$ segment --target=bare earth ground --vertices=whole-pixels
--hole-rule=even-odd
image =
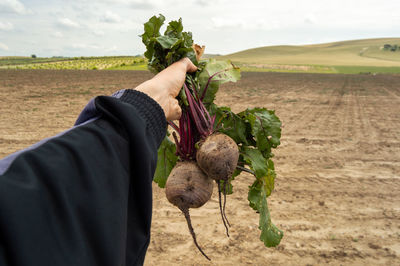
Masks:
[[[247,206],[247,186],[251,184],[253,178],[245,173],[234,181],[235,194],[228,196],[227,214],[232,224],[230,238],[226,238],[218,210],[218,203],[215,191],[212,200],[200,209],[192,211],[192,219],[199,243],[212,259],[211,264],[203,258],[192,243],[183,215],[166,201],[163,190],[154,185],[154,203],[152,237],[146,260],[146,265],[338,265],[399,265],[400,257],[400,76],[380,75],[375,76],[266,73],[244,73],[243,78],[239,83],[222,87],[217,99],[218,104],[231,106],[237,112],[249,107],[260,106],[274,109],[283,122],[282,143],[276,151],[275,164],[278,175],[275,190],[269,199],[270,209],[274,223],[285,231],[285,236],[277,248],[265,248],[259,240],[258,215]],[[120,88],[132,87],[151,76],[147,72],[103,71],[18,71],[0,70],[0,158],[46,137],[56,134],[72,125],[80,111],[91,97],[100,94],[108,95]]]

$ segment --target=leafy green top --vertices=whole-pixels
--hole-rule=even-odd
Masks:
[[[164,24],[165,18],[161,13],[158,17],[154,16],[150,18],[150,20],[144,24],[144,32],[141,36],[142,40],[146,47],[145,57],[149,60],[148,67],[154,73],[158,73],[173,63],[187,56],[194,64],[198,64],[195,53],[192,47],[193,43],[191,32],[183,32],[182,20],[175,21],[171,21],[168,25],[163,35],[160,34],[160,27]]]

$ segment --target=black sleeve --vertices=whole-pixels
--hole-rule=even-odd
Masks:
[[[149,242],[152,207],[152,182],[157,160],[157,150],[166,133],[166,120],[162,109],[157,103],[145,94],[131,90],[123,90],[111,97],[100,96],[91,101],[79,117],[75,127],[52,138],[47,139],[27,149],[8,156],[0,161],[0,265],[61,265],[142,265]]]

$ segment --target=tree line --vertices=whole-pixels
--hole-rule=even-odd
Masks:
[[[395,44],[393,45],[389,44],[385,44],[383,48],[385,49],[383,50],[395,52],[396,51],[400,51],[400,45]]]

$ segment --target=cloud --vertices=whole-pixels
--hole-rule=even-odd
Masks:
[[[106,11],[105,15],[101,18],[101,21],[109,23],[117,23],[121,22],[121,19],[119,15],[114,13],[110,11]]]
[[[75,43],[68,46],[69,50],[81,52],[88,51],[92,53],[95,53],[100,51],[102,53],[110,53],[114,52],[119,51],[119,47],[116,45],[109,45],[111,46],[103,45],[99,45],[94,43],[88,44],[90,43],[85,43],[81,42],[83,43]]]
[[[20,1],[16,0],[1,0],[0,3],[0,13],[8,13],[25,14],[31,13],[31,11],[24,6]]]
[[[131,1],[127,0],[129,1],[126,1],[128,5],[129,6],[135,9],[149,10],[155,8],[155,6],[151,3],[148,1],[137,0]]]
[[[53,33],[52,32],[51,36],[57,38],[62,38],[63,36],[63,34],[61,32],[57,31]]]
[[[62,18],[58,20],[59,25],[60,25],[67,28],[79,28],[80,26],[77,22],[70,20],[72,19],[66,18]]]
[[[267,20],[261,18],[256,20],[253,19],[249,20],[251,19],[246,20],[238,18],[229,18],[215,17],[211,19],[214,28],[218,29],[219,30],[228,29],[255,30],[271,30],[276,29],[281,27],[280,23],[276,21],[265,21]]]
[[[122,5],[130,7],[136,9],[147,10],[154,9],[157,5],[158,7],[160,3],[156,4],[150,2],[154,2],[155,1],[143,0],[99,0],[96,2],[101,2],[107,4],[118,5]]]
[[[194,3],[199,6],[202,7],[208,6],[212,6],[214,7],[218,5],[225,5],[233,2],[230,1],[232,0],[215,0],[211,1],[207,0],[195,0]]]
[[[114,27],[114,31],[119,31],[117,32],[125,33],[132,32],[138,30],[136,31],[140,31],[143,29],[143,25],[140,23],[135,22],[131,21],[124,21],[124,23],[119,24]]]
[[[239,19],[233,19],[227,18],[215,17],[211,19],[212,22],[214,27],[217,28],[242,28],[245,26],[245,22],[243,20]]]
[[[198,5],[203,6],[207,6],[211,4],[210,1],[204,0],[197,0],[194,2]]]
[[[3,43],[0,42],[0,50],[8,51],[9,50],[8,46]]]
[[[7,31],[9,31],[13,29],[14,28],[12,23],[8,22],[0,22],[0,30]]]
[[[118,47],[114,45],[114,46],[106,48],[105,49],[106,52],[111,52],[118,51]]]
[[[82,43],[75,43],[74,45],[73,43],[71,47],[74,49],[101,49],[101,47],[97,45],[94,45]]]
[[[309,14],[305,17],[304,22],[307,24],[317,24],[317,20],[314,14]]]
[[[97,29],[95,29],[91,32],[95,35],[98,36],[104,36],[105,34],[105,32],[101,30]]]

